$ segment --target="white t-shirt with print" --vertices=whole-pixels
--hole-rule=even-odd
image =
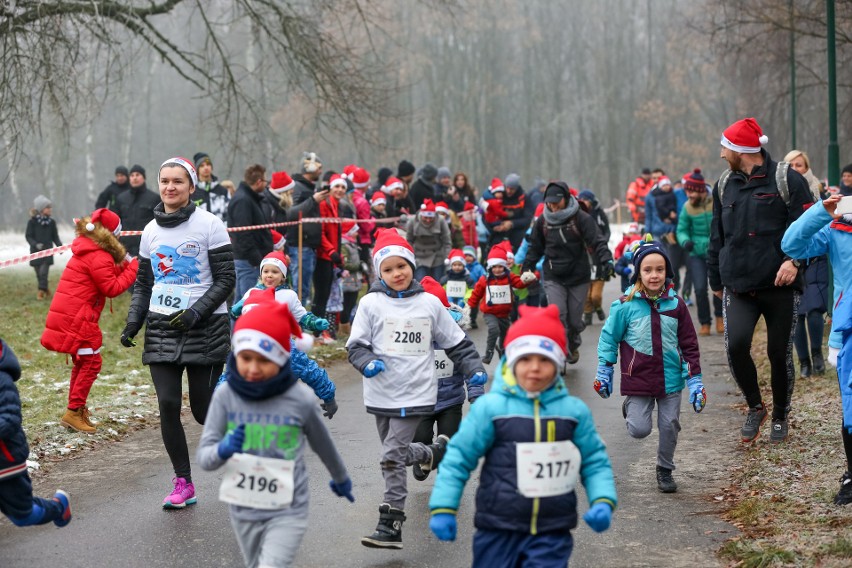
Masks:
[[[139,256],[151,260],[155,285],[166,285],[186,291],[191,295],[189,307],[203,296],[213,283],[213,278],[207,252],[232,243],[223,223],[218,217],[197,207],[188,220],[174,227],[163,227],[151,220],[142,233]],[[227,305],[223,302],[214,313],[227,313]]]

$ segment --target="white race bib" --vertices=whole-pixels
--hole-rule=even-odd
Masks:
[[[409,356],[421,356],[429,354],[432,340],[431,333],[431,321],[427,318],[393,318],[387,317],[384,322],[384,330],[383,345],[385,352],[392,355]]]
[[[572,441],[561,441],[558,442],[520,443],[516,444],[517,481],[519,492],[527,498],[548,497],[566,494],[573,491],[578,480],[581,461],[580,452]]]
[[[219,491],[219,500],[234,505],[258,509],[273,510],[289,507],[293,499],[295,461],[257,456],[245,453],[236,453],[225,464],[224,474]]]
[[[192,292],[188,286],[172,284],[157,283],[153,285],[149,306],[149,311],[161,314],[168,315],[189,308],[192,296]]]
[[[435,350],[435,375],[436,379],[450,378],[454,373],[454,364],[451,359],[447,356],[444,350]]]
[[[493,305],[511,304],[512,300],[511,294],[512,296],[511,286],[507,285],[498,285],[494,286],[489,286],[486,288],[487,292],[486,302],[489,302]]]
[[[448,280],[446,286],[446,292],[448,297],[455,298],[464,298],[467,290],[467,286],[465,281],[455,280]]]

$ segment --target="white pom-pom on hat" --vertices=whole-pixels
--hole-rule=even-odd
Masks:
[[[307,352],[313,347],[314,343],[314,338],[311,334],[303,333],[301,336],[294,339],[294,344],[297,349],[303,352]]]
[[[90,231],[94,231],[95,227],[94,223],[88,222],[85,227],[87,231],[92,232]]]
[[[767,136],[765,135],[761,135],[759,138],[759,142],[763,145],[767,144],[769,140]]]

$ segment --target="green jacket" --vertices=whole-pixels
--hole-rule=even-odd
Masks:
[[[702,258],[706,257],[707,250],[709,245],[712,215],[713,215],[712,198],[708,195],[700,206],[694,206],[689,200],[685,203],[680,214],[677,229],[677,241],[682,246],[688,241],[694,242],[694,247],[690,254]]]

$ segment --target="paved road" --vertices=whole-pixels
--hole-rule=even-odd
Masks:
[[[164,567],[241,566],[241,558],[228,521],[227,507],[216,499],[219,475],[195,469],[194,476],[199,495],[199,504],[182,511],[163,511],[159,505],[169,486],[170,468],[157,428],[131,434],[126,440],[83,453],[52,467],[49,474],[36,480],[37,493],[48,494],[60,486],[72,494],[74,521],[62,531],[52,526],[18,529],[0,518],[0,565],[10,568],[29,566],[98,567]],[[654,474],[657,431],[642,441],[627,437],[617,395],[605,401],[596,396],[591,386],[596,366],[595,348],[601,325],[597,320],[584,334],[580,360],[567,379],[570,390],[590,404],[599,430],[607,443],[615,472],[620,502],[611,531],[598,536],[583,524],[574,532],[575,547],[570,566],[715,566],[714,550],[737,529],[719,520],[713,494],[727,483],[727,465],[735,458],[740,415],[732,407],[740,399],[727,373],[721,337],[702,338],[702,360],[709,397],[707,409],[696,416],[684,400],[675,477],[681,487],[675,495],[658,494]],[[298,567],[458,567],[470,565],[473,503],[477,475],[469,483],[459,517],[459,538],[454,544],[439,543],[428,530],[428,501],[433,479],[420,483],[410,477],[403,551],[378,551],[360,546],[358,538],[374,529],[383,486],[378,464],[380,446],[372,418],[363,409],[360,381],[348,364],[337,364],[329,370],[337,384],[341,409],[329,425],[355,483],[356,504],[335,498],[327,488],[328,475],[313,453],[306,452],[311,479],[311,523],[297,559]],[[188,438],[197,442],[201,429],[187,416]],[[481,329],[472,333],[477,345],[484,348],[485,332]],[[604,297],[613,299],[617,291],[614,283],[609,283]]]

